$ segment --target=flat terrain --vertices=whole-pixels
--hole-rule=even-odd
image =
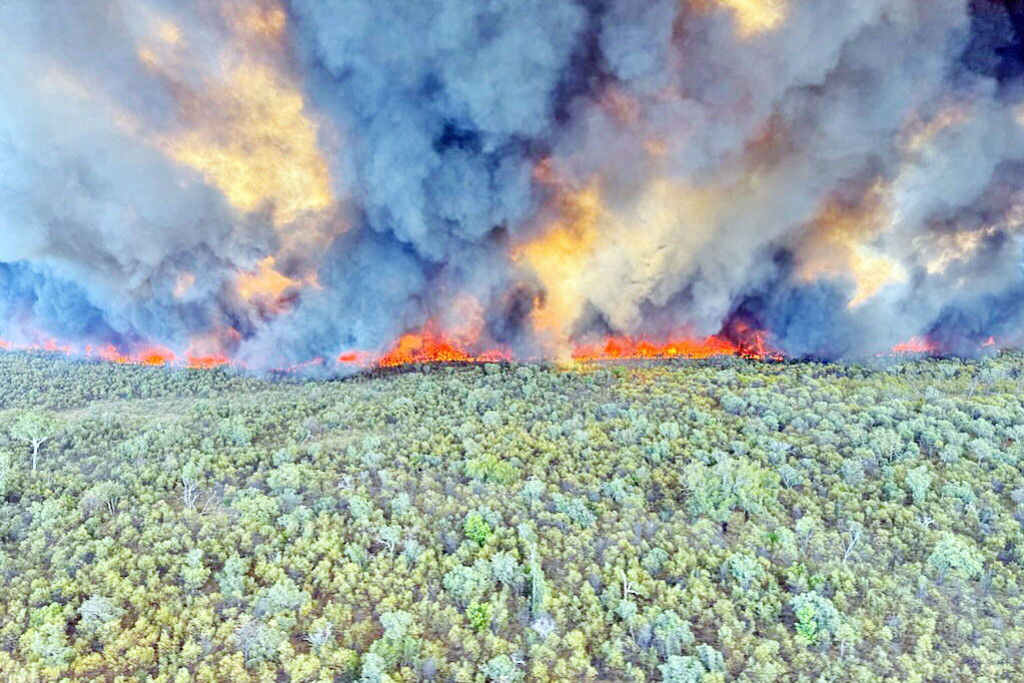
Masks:
[[[224,372],[82,364],[43,355],[2,354],[0,363],[0,680],[245,681],[1010,681],[1024,678],[1024,473],[1024,358],[1013,354],[976,361],[885,359],[866,366],[715,361],[559,368],[507,365],[431,367],[331,381],[256,378]]]

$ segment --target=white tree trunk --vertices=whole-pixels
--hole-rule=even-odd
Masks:
[[[34,473],[37,469],[37,463],[39,448],[50,437],[43,437],[45,438],[33,439],[32,442],[33,449],[32,462],[32,470]]]

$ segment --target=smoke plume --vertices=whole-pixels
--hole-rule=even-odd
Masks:
[[[1016,4],[987,0],[376,0],[138,0],[57,0],[41,3],[0,0],[0,36],[7,50],[0,76],[0,337],[11,343],[109,347],[130,354],[155,347],[182,358],[231,358],[257,368],[387,353],[408,334],[440,340],[458,353],[494,349],[515,357],[561,357],[609,335],[657,342],[759,329],[771,347],[793,357],[857,358],[914,341],[950,353],[972,354],[985,344],[1018,345],[1024,336],[1024,111],[1023,17]]]

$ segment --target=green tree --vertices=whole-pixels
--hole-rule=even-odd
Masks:
[[[724,456],[713,465],[709,466],[701,462],[693,462],[686,466],[684,475],[690,495],[691,510],[698,515],[706,515],[719,522],[726,522],[736,508],[751,514],[763,514],[778,498],[779,475],[752,462]]]
[[[982,557],[976,548],[966,539],[951,532],[946,532],[937,543],[928,559],[929,565],[936,569],[941,580],[950,573],[965,579],[971,579],[981,574],[983,566]]]

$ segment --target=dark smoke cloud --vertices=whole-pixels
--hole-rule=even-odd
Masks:
[[[478,242],[497,226],[519,226],[532,210],[530,141],[551,135],[553,97],[585,19],[583,9],[573,3],[530,0],[518,3],[462,1],[321,2],[300,0],[291,4],[311,56],[316,92],[324,92],[324,106],[342,121],[353,164],[360,195],[371,228],[392,233],[430,260],[448,261],[465,242]]]
[[[926,335],[963,354],[991,335],[1012,342],[1023,333],[1024,136],[1021,121],[1024,19],[1018,3],[989,0],[787,0],[778,16],[738,14],[730,2],[526,0],[514,3],[485,0],[228,2],[0,2],[0,37],[6,47],[0,90],[0,336],[27,341],[38,335],[85,343],[165,343],[177,349],[234,330],[230,352],[258,367],[332,356],[347,348],[375,350],[430,321],[455,329],[478,316],[484,340],[536,356],[552,340],[532,332],[531,313],[541,300],[572,302],[560,334],[716,332],[740,316],[766,329],[777,347],[795,356],[852,357],[882,351],[914,335]],[[220,145],[253,110],[279,127],[286,96],[263,109],[229,86],[236,68],[256,64],[271,88],[299,97],[330,180],[314,210],[286,213],[289,197],[311,191],[309,177],[242,207],[226,188],[233,180],[180,153],[177,145],[200,126],[199,141]],[[516,255],[523,242],[541,238],[560,217],[560,198],[599,186],[601,209],[572,255],[579,265],[573,272],[543,272]],[[238,278],[270,268],[284,284],[260,283],[248,300]],[[257,130],[239,146],[257,156],[280,142]],[[481,310],[466,314],[465,295],[478,301]]]

